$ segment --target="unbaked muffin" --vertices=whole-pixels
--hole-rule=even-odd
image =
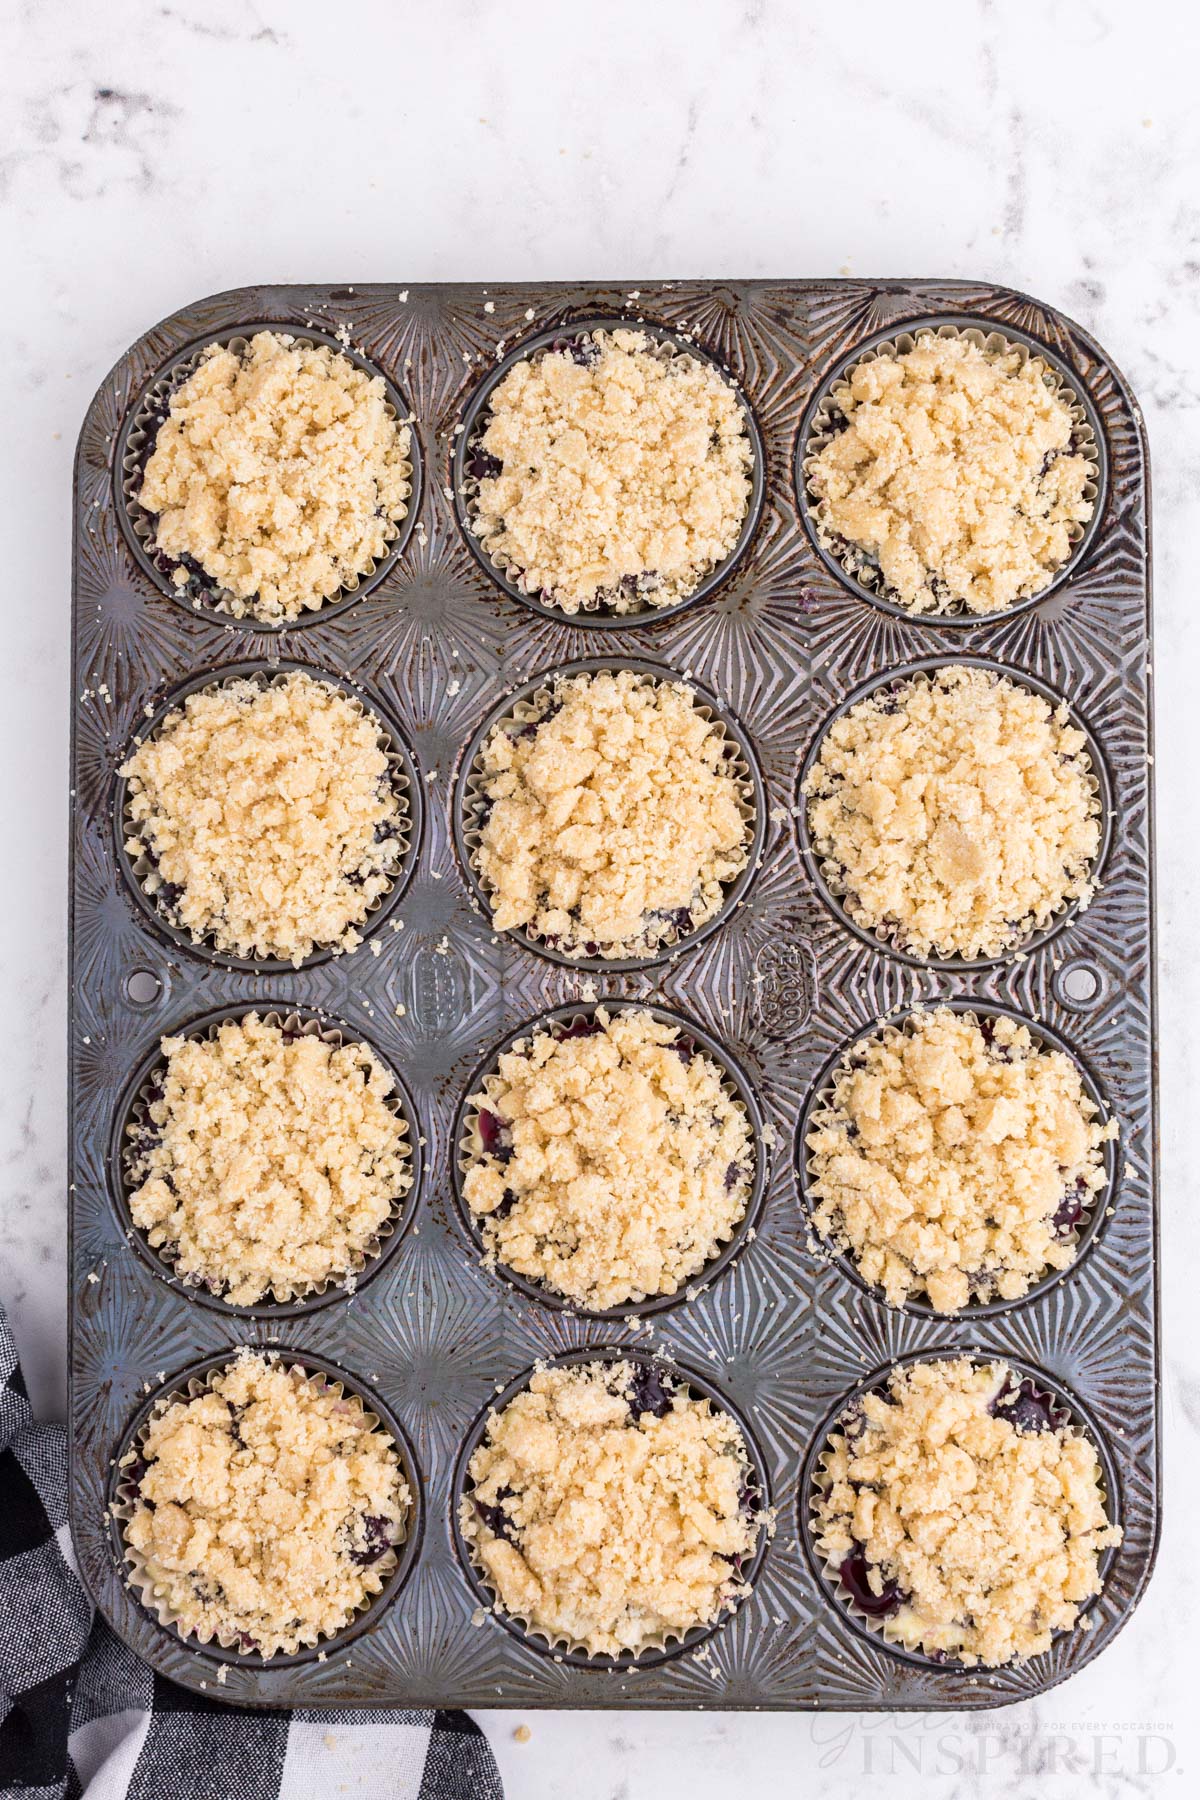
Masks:
[[[130,1128],[125,1164],[132,1221],[186,1284],[205,1287],[233,1305],[289,1301],[332,1283],[352,1285],[412,1184],[409,1126],[396,1109],[393,1079],[367,1045],[354,1041],[331,1043],[318,1033],[269,1022],[254,1014],[223,1022],[212,1036],[162,1038],[163,1063],[154,1076],[143,1113]]]
[[[1102,1145],[1117,1134],[1115,1120],[1103,1124],[1071,1058],[1035,1041],[1027,1027],[1005,1016],[978,1016],[941,1007],[884,1028],[853,1046],[836,1070],[828,1100],[813,1113],[806,1141],[813,1224],[835,1250],[850,1252],[861,1274],[895,1306],[925,1295],[937,1312],[954,1313],[970,1302],[1019,1298],[1043,1274],[1068,1267],[1076,1255],[1078,1226],[1106,1184]]]
[[[716,1256],[745,1213],[754,1177],[754,1141],[745,1109],[723,1083],[722,1069],[679,1028],[639,1008],[610,1012],[600,1006],[592,1016],[536,1031],[507,1050],[471,1102],[463,1193],[481,1225],[487,1257],[593,1311],[678,1291]]]
[[[1101,836],[1100,802],[1083,734],[1070,723],[1067,709],[988,669],[951,665],[878,689],[834,721],[825,733],[804,785],[809,833],[827,881],[854,921],[917,956],[996,957],[1017,949],[1024,938],[1045,927],[1072,902],[1085,905],[1094,893],[1093,867]]]
[[[248,616],[267,624],[289,623],[354,585],[387,553],[411,497],[410,431],[389,406],[384,382],[325,345],[301,344],[289,334],[262,330],[240,352],[216,343],[206,349],[195,372],[173,392],[144,467],[136,502],[154,519],[151,550],[179,589],[198,605],[207,601],[237,618]]]
[[[413,1506],[392,1437],[356,1400],[319,1376],[246,1349],[191,1395],[175,1397],[155,1414],[121,1465],[117,1512],[131,1556],[130,1580],[152,1607],[182,1634],[267,1656],[314,1644],[343,1630],[394,1570]]]
[[[742,1434],[729,1415],[689,1392],[651,1362],[629,1361],[537,1369],[527,1388],[489,1418],[486,1435],[468,1462],[468,1489],[460,1503],[460,1526],[472,1554],[502,1608],[529,1632],[598,1655],[636,1654],[716,1621],[749,1591],[743,1575],[766,1523]]]
[[[192,693],[120,768],[128,783],[126,849],[135,863],[144,859],[143,888],[171,924],[227,953],[301,963],[318,946],[347,951],[361,942],[359,927],[395,882],[403,860],[410,823],[407,782],[381,745],[381,723],[358,703],[329,684],[298,670],[277,680],[235,679]]]
[[[829,439],[804,462],[820,537],[851,572],[914,613],[995,614],[1044,589],[1071,556],[1094,507],[1086,492],[1096,466],[1075,444],[1075,421],[1044,360],[1009,347],[981,347],[966,337],[921,333],[908,352],[887,352],[860,361],[833,390]]]
[[[990,1667],[1027,1659],[1049,1649],[1055,1634],[1080,1624],[1080,1608],[1100,1591],[1099,1555],[1122,1540],[1119,1527],[1109,1523],[1097,1449],[1042,1388],[1001,1363],[983,1364],[963,1358],[907,1365],[894,1370],[883,1389],[865,1395],[841,1421],[819,1470],[813,1522],[818,1549],[860,1615],[879,1623],[887,1640],[943,1660]]]
[[[753,452],[738,395],[711,363],[632,327],[590,332],[515,363],[490,395],[481,430],[466,452],[466,498],[471,527],[489,557],[518,588],[569,615],[600,607],[619,615],[671,605],[689,595],[735,549],[750,501]]]
[[[520,930],[571,957],[625,958],[650,955],[693,932],[723,907],[726,888],[747,865],[751,838],[750,807],[730,738],[706,716],[689,686],[620,669],[551,680],[535,712],[504,720],[493,729],[478,756],[472,859],[490,900],[497,929]]]

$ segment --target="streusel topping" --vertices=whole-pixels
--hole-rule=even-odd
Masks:
[[[868,1394],[832,1439],[815,1511],[820,1551],[854,1583],[864,1577],[872,1614],[886,1620],[886,1635],[908,1647],[991,1667],[1041,1654],[1050,1647],[1054,1633],[1075,1627],[1081,1605],[1100,1591],[1098,1552],[1121,1541],[1121,1530],[1107,1522],[1099,1458],[1091,1440],[1040,1404],[1031,1384],[1002,1364],[979,1365],[965,1359],[911,1365],[893,1371],[884,1394]]]
[[[744,1440],[730,1416],[684,1391],[670,1392],[656,1376],[628,1362],[539,1369],[526,1389],[490,1418],[486,1436],[469,1461],[470,1489],[461,1501],[460,1526],[505,1611],[557,1642],[565,1639],[595,1655],[635,1652],[714,1621],[748,1590],[740,1574],[761,1529]]]
[[[1073,900],[1086,904],[1094,890],[1090,871],[1100,843],[1100,809],[1083,734],[1070,724],[1065,704],[1056,710],[1031,690],[975,666],[950,666],[878,692],[851,708],[829,728],[805,784],[810,834],[827,876],[858,924],[891,933],[898,945],[917,955],[996,956],[1014,948]]]
[[[751,487],[752,449],[736,393],[710,363],[685,352],[663,353],[642,330],[591,333],[576,345],[516,363],[490,399],[488,422],[471,460],[479,474],[473,524],[486,550],[521,588],[570,614],[603,602],[619,613],[671,604],[689,594],[733,549],[745,518]]]
[[[149,1577],[152,1600],[184,1633],[268,1655],[312,1644],[343,1629],[396,1565],[396,1548],[404,1541],[412,1502],[391,1436],[366,1416],[360,1403],[278,1361],[247,1350],[213,1376],[194,1398],[174,1400],[152,1420],[142,1442],[125,1462],[124,1479],[138,1490],[124,1532]]]
[[[1068,406],[1047,380],[1043,359],[981,349],[965,337],[940,338],[923,332],[912,350],[863,360],[833,394],[846,426],[806,463],[807,483],[817,496],[816,523],[828,540],[848,542],[851,572],[876,564],[888,594],[915,612],[943,612],[956,601],[975,614],[992,614],[1042,590],[1071,555],[1079,529],[1094,510],[1084,492],[1094,471],[1086,457],[1071,449],[1073,422]]]
[[[336,594],[384,556],[411,493],[410,430],[389,412],[385,383],[326,346],[301,346],[287,333],[257,333],[241,355],[217,344],[208,348],[194,374],[175,391],[145,467],[138,503],[155,517],[154,544],[165,556],[191,559],[223,592],[222,607],[232,615],[276,623],[292,621]],[[190,571],[184,561],[172,572],[179,588],[187,585]]]
[[[722,1070],[675,1027],[638,1008],[609,1013],[602,1007],[562,1035],[544,1028],[506,1051],[471,1103],[476,1109],[473,1159],[464,1176],[464,1196],[481,1220],[488,1257],[594,1310],[675,1292],[716,1255],[745,1212],[753,1176],[754,1143],[745,1110],[722,1085]]]
[[[882,1288],[892,1306],[925,1292],[937,1312],[956,1312],[969,1300],[1016,1299],[1045,1271],[1067,1268],[1075,1257],[1074,1228],[1105,1184],[1102,1145],[1117,1133],[1115,1120],[1102,1125],[1074,1062],[1062,1052],[1037,1044],[1026,1027],[1007,1017],[979,1018],[942,1007],[886,1027],[850,1051],[836,1072],[829,1105],[815,1112],[807,1142],[816,1227],[839,1251],[849,1249],[866,1281]]]
[[[723,731],[704,716],[688,686],[622,670],[576,675],[554,683],[552,701],[538,720],[498,724],[481,750],[482,791],[488,801],[474,862],[492,898],[497,929],[524,928],[569,955],[614,958],[650,953],[660,944],[691,932],[721,908],[725,889],[747,864],[749,832]]]
[[[300,671],[269,684],[243,678],[194,693],[133,754],[119,772],[129,779],[130,855],[153,864],[142,885],[171,919],[199,941],[210,933],[218,948],[244,956],[282,958],[298,964],[318,945],[347,951],[361,941],[357,928],[395,880],[409,818],[408,802],[394,786],[377,719],[336,689]]]
[[[253,1015],[221,1023],[214,1038],[163,1037],[164,1067],[143,1121],[134,1127],[127,1152],[132,1220],[186,1281],[209,1286],[231,1304],[253,1304],[267,1295],[281,1302],[359,1271],[381,1228],[412,1183],[408,1127],[388,1103],[394,1080],[367,1045],[356,1041],[334,1046],[315,1033],[295,1033]]]

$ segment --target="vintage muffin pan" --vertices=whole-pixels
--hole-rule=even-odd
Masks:
[[[1141,415],[1120,374],[1086,334],[1054,311],[1011,291],[969,284],[816,282],[243,289],[189,306],[139,339],[101,386],[80,433],[75,482],[70,1086],[72,1527],[83,1576],[122,1638],[165,1675],[254,1704],[728,1708],[978,1708],[1042,1692],[1099,1653],[1129,1615],[1150,1575],[1159,1530],[1148,476]],[[918,1306],[890,1310],[837,1259],[814,1253],[802,1185],[801,1118],[836,1054],[886,1014],[938,999],[1015,1011],[1075,1056],[1121,1133],[1078,1263],[1020,1300],[940,1320]],[[1026,1666],[971,1672],[898,1652],[859,1622],[812,1556],[807,1507],[828,1420],[899,1358],[968,1350],[1033,1371],[1094,1434],[1124,1533],[1088,1622]],[[751,1596],[714,1630],[631,1667],[554,1654],[492,1614],[453,1521],[453,1505],[489,1405],[541,1359],[622,1348],[663,1359],[746,1422],[776,1526],[756,1559]],[[457,1190],[464,1101],[500,1046],[547,1013],[567,1019],[607,998],[644,1002],[682,1017],[748,1100],[762,1169],[749,1223],[696,1286],[667,1302],[588,1318],[483,1265]],[[852,928],[810,854],[796,802],[801,771],[833,713],[897,671],[967,657],[1062,697],[1088,733],[1105,821],[1099,894],[1007,961],[922,963]],[[398,1431],[420,1508],[396,1577],[340,1640],[294,1657],[257,1658],[188,1643],[146,1611],[122,1575],[117,1460],[151,1405],[240,1344],[272,1345],[341,1381]],[[186,1289],[131,1230],[118,1146],[167,1032],[201,1031],[248,1008],[365,1040],[396,1073],[418,1156],[395,1226],[352,1297],[328,1288],[308,1304],[234,1308]],[[465,529],[464,462],[497,372],[524,348],[576,337],[590,322],[642,322],[727,370],[748,411],[757,461],[747,525],[729,559],[692,597],[660,613],[562,615],[509,589]],[[486,725],[575,662],[626,665],[691,681],[724,730],[755,822],[752,864],[718,916],[653,962],[573,963],[492,927],[470,861],[472,760]],[[121,761],[180,693],[250,667],[264,679],[298,665],[332,680],[376,712],[410,803],[411,837],[400,874],[351,955],[313,954],[301,968],[222,956],[173,929],[142,892],[123,846]],[[861,354],[927,324],[1007,339],[1044,356],[1076,401],[1079,431],[1095,447],[1096,518],[1046,593],[991,618],[910,616],[859,585],[818,542],[803,500],[803,459],[831,381]],[[207,342],[241,340],[263,323],[349,351],[388,380],[391,405],[413,424],[411,508],[382,563],[334,604],[280,629],[180,601],[155,565],[133,497],[137,465],[168,391]]]

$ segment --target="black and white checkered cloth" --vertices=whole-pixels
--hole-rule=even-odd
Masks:
[[[7,1322],[0,1309],[0,1795],[33,1800],[174,1800],[315,1800],[340,1793],[380,1800],[504,1800],[497,1767],[485,1737],[464,1713],[448,1711],[246,1711],[187,1691],[154,1674],[97,1617],[74,1567],[67,1515],[67,1452],[62,1428],[35,1424]]]

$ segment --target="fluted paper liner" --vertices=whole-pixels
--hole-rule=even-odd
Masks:
[[[802,768],[798,790],[802,851],[806,864],[831,909],[869,941],[921,968],[968,969],[1015,961],[1035,950],[1093,902],[1107,857],[1112,825],[1112,809],[1103,763],[1095,738],[1065,697],[1031,674],[973,654],[948,654],[900,668],[853,692],[824,719]],[[1090,892],[1065,899],[1041,924],[1034,923],[1026,935],[993,954],[965,957],[959,954],[917,953],[899,935],[900,926],[885,922],[872,926],[860,921],[853,910],[854,892],[846,885],[840,863],[820,855],[812,841],[808,817],[813,798],[804,790],[807,777],[815,769],[832,726],[854,708],[885,693],[920,684],[929,685],[933,677],[947,668],[979,668],[1046,701],[1053,711],[1065,706],[1070,727],[1080,732],[1085,740],[1079,754],[1086,762],[1084,781],[1095,804],[1088,813],[1099,821],[1099,841],[1086,876]]]
[[[749,1108],[730,1073],[727,1055],[720,1053],[716,1040],[696,1024],[648,1001],[605,998],[558,1016],[539,1016],[521,1029],[517,1038],[497,1046],[488,1057],[487,1072],[472,1079],[455,1144],[455,1186],[462,1218],[485,1265],[541,1295],[549,1305],[584,1318],[616,1320],[652,1310],[658,1312],[683,1304],[724,1270],[728,1260],[755,1226],[765,1182],[765,1155],[761,1122]],[[745,1210],[702,1267],[673,1293],[636,1296],[596,1311],[532,1278],[519,1275],[488,1251],[482,1229],[486,1216],[473,1213],[463,1190],[463,1177],[485,1155],[479,1123],[479,1108],[471,1102],[471,1094],[481,1087],[490,1096],[489,1084],[498,1078],[497,1059],[547,1030],[557,1039],[578,1024],[591,1022],[602,1007],[611,1014],[641,1010],[678,1028],[680,1036],[692,1035],[698,1051],[719,1067],[723,1093],[744,1115],[750,1131],[753,1151]]]
[[[1046,1266],[1022,1294],[1012,1299],[995,1298],[982,1303],[974,1295],[955,1313],[938,1313],[921,1288],[897,1308],[885,1300],[881,1289],[865,1281],[849,1244],[842,1249],[822,1234],[813,1221],[817,1203],[812,1192],[813,1172],[807,1138],[811,1131],[829,1120],[836,1077],[888,1026],[909,1032],[915,1020],[942,1007],[978,1021],[1005,1016],[1025,1028],[1039,1048],[1067,1055],[1078,1073],[1085,1096],[1096,1106],[1095,1122],[1106,1123],[1115,1116],[1087,1070],[1067,1042],[1040,1023],[1011,1008],[981,1001],[932,996],[923,1004],[878,1020],[845,1044],[821,1071],[801,1114],[796,1137],[796,1164],[806,1225],[815,1240],[856,1284],[893,1310],[949,1322],[986,1317],[1031,1303],[1047,1288],[1069,1278],[1080,1262],[1079,1250],[1092,1242],[1112,1196],[1115,1183],[1115,1141],[1101,1145],[1105,1164],[1105,1183],[1082,1202],[1081,1221],[1059,1241],[1076,1249],[1076,1258],[1062,1270]]]
[[[125,1579],[142,1604],[185,1642],[206,1645],[215,1641],[223,1650],[267,1663],[275,1656],[291,1656],[310,1649],[314,1660],[322,1648],[331,1649],[361,1614],[367,1611],[394,1571],[411,1529],[415,1496],[410,1492],[409,1511],[404,1521],[404,1533],[377,1562],[363,1567],[368,1590],[338,1632],[307,1641],[298,1636],[282,1642],[269,1652],[242,1649],[239,1634],[198,1630],[189,1632],[179,1623],[179,1615],[163,1600],[159,1599],[141,1553],[129,1543],[124,1529],[136,1510],[138,1491],[135,1483],[119,1477],[109,1515],[118,1525],[124,1553]],[[163,1393],[117,1462],[120,1470],[132,1465],[142,1456],[151,1422],[179,1401],[198,1398],[228,1366],[227,1362],[204,1378],[191,1376],[184,1386]],[[397,1478],[410,1487],[399,1445],[377,1415],[369,1410],[355,1391],[347,1391],[345,1384],[296,1363],[290,1365],[292,1372],[318,1392],[330,1394],[358,1408],[370,1428],[382,1430],[398,1451]],[[277,1357],[287,1354],[266,1349],[265,1355]],[[245,1346],[258,1352],[261,1346]]]
[[[749,1569],[715,1619],[677,1631],[654,1632],[638,1649],[621,1652],[619,1656],[591,1652],[584,1643],[565,1634],[551,1635],[546,1627],[532,1623],[523,1613],[507,1611],[478,1553],[479,1533],[462,1528],[460,1513],[462,1502],[470,1503],[473,1490],[466,1457],[463,1462],[461,1482],[456,1483],[453,1505],[460,1539],[465,1546],[478,1582],[490,1597],[495,1616],[518,1626],[524,1641],[545,1655],[598,1669],[634,1670],[652,1666],[681,1651],[698,1650],[732,1619],[752,1590],[767,1542],[774,1530],[774,1516],[767,1505],[767,1488],[748,1435],[736,1413],[720,1399],[697,1390],[675,1366],[635,1346],[619,1346],[610,1354],[599,1348],[590,1356],[574,1356],[569,1360],[577,1366],[587,1366],[587,1361],[661,1363],[676,1389],[696,1399],[707,1399],[712,1409],[724,1412],[737,1427],[746,1457],[745,1466],[760,1504],[753,1516],[758,1525],[754,1546],[748,1556]],[[488,1407],[470,1454],[483,1440],[490,1417],[516,1398],[515,1392]],[[551,1358],[537,1364],[533,1370],[561,1365],[563,1358]]]
[[[987,626],[1042,601],[1068,577],[1093,534],[1104,504],[1104,468],[1102,452],[1091,417],[1077,390],[1080,380],[1055,358],[1048,347],[1032,346],[994,326],[987,330],[930,319],[916,322],[887,339],[871,344],[860,357],[848,362],[820,398],[813,413],[800,460],[799,502],[821,547],[864,596],[917,623]],[[1083,497],[1093,506],[1090,519],[1070,525],[1071,552],[1035,593],[1021,597],[1007,607],[981,613],[969,611],[962,599],[952,599],[943,606],[919,611],[901,602],[889,589],[877,564],[865,548],[830,531],[820,516],[819,498],[809,489],[808,478],[814,460],[839,433],[833,418],[840,409],[838,395],[846,389],[855,370],[872,360],[906,354],[924,337],[962,338],[992,357],[1015,352],[1022,365],[1032,362],[1040,366],[1044,382],[1069,409],[1073,429],[1066,453],[1082,455],[1091,466]]]
[[[820,1452],[811,1474],[810,1487],[802,1507],[802,1525],[828,1598],[851,1617],[856,1625],[893,1649],[930,1667],[961,1673],[965,1666],[951,1655],[936,1656],[904,1638],[893,1618],[873,1618],[859,1606],[841,1579],[840,1566],[820,1550],[816,1504],[832,1483],[827,1468],[833,1453],[832,1436],[843,1434],[846,1421],[860,1399],[868,1393],[886,1390],[887,1375],[869,1387],[857,1390],[841,1407],[836,1419],[826,1430],[826,1447]],[[1102,1503],[1110,1524],[1115,1522],[1102,1448],[1090,1425],[1077,1417],[1061,1392],[1046,1385],[1044,1377],[1024,1369],[1000,1350],[993,1355],[970,1349],[946,1354],[952,1357],[961,1355],[976,1363],[1004,1364],[1019,1382],[1028,1379],[1034,1383],[1036,1397],[1048,1402],[1056,1430],[1072,1424],[1097,1449]],[[1080,1620],[1100,1597],[1099,1593],[1078,1606]],[[945,1355],[905,1358],[902,1367],[923,1360],[945,1360]],[[1101,1552],[1100,1570],[1102,1579],[1106,1552]]]
[[[739,810],[746,826],[747,864],[729,881],[721,883],[725,895],[717,909],[684,934],[670,924],[652,950],[626,950],[624,956],[575,955],[545,944],[530,926],[512,927],[504,934],[567,966],[597,972],[618,972],[624,967],[647,967],[670,959],[676,952],[725,922],[760,859],[763,795],[745,751],[730,730],[724,710],[697,689],[691,679],[664,668],[658,675],[636,668],[632,671],[647,685],[672,684],[687,687],[699,701],[694,710],[720,733],[725,747],[725,769],[737,782]],[[515,694],[508,711],[491,721],[460,783],[460,829],[470,875],[491,912],[491,890],[476,863],[488,799],[485,783],[490,779],[483,767],[483,752],[496,733],[540,721],[555,698],[555,682],[619,670],[620,665],[596,667],[566,666]]]
[[[760,517],[764,490],[763,449],[756,421],[742,390],[725,365],[681,332],[635,316],[573,321],[532,338],[526,350],[520,344],[474,395],[469,408],[470,422],[460,436],[453,473],[460,522],[484,564],[503,589],[545,616],[574,625],[601,625],[616,630],[674,616],[719,588],[740,560]],[[503,549],[489,550],[483,539],[476,506],[480,480],[467,472],[467,459],[478,449],[491,418],[491,396],[517,361],[537,361],[549,352],[593,336],[595,332],[639,331],[648,339],[647,353],[664,364],[684,356],[714,368],[739,402],[751,451],[747,505],[737,536],[729,552],[698,579],[692,590],[659,607],[642,594],[628,610],[617,611],[612,601],[593,596],[569,613],[544,590],[526,591],[521,584],[522,571]]]
[[[194,611],[215,613],[247,630],[285,631],[323,620],[355,601],[393,561],[408,534],[414,496],[415,447],[414,420],[400,411],[393,397],[396,391],[382,370],[362,354],[321,333],[282,322],[264,322],[243,330],[217,334],[181,354],[153,377],[140,396],[123,443],[117,495],[126,528],[139,547],[162,591]],[[181,558],[160,551],[155,542],[156,514],[143,507],[139,499],[145,468],[175,393],[193,376],[214,344],[243,358],[253,336],[266,331],[288,338],[299,349],[326,348],[372,376],[382,377],[389,392],[384,407],[389,420],[409,429],[409,448],[405,455],[406,506],[399,516],[381,521],[386,540],[384,554],[345,580],[340,588],[317,607],[303,610],[295,619],[261,619],[254,611],[256,597],[238,602],[202,569],[178,587],[159,559],[179,567]],[[230,609],[235,603],[245,609],[239,614]]]
[[[414,1160],[411,1124],[406,1116],[403,1094],[388,1063],[365,1038],[351,1034],[339,1024],[325,1026],[317,1016],[267,1007],[253,1008],[263,1023],[299,1035],[316,1036],[335,1049],[354,1042],[367,1049],[395,1083],[383,1101],[402,1127],[407,1163],[403,1184],[392,1198],[389,1213],[365,1248],[355,1252],[352,1268],[318,1282],[280,1292],[272,1288],[266,1295],[237,1311],[272,1315],[278,1307],[321,1298],[328,1293],[352,1293],[358,1278],[382,1256],[385,1247],[399,1227],[414,1186]],[[124,1198],[127,1207],[138,1184],[130,1173],[135,1154],[131,1139],[134,1128],[148,1122],[153,1084],[167,1069],[167,1059],[161,1056],[142,1082],[123,1116],[120,1170]],[[164,1248],[150,1245],[146,1230],[133,1223],[131,1229],[145,1252],[169,1278],[179,1281],[180,1291],[191,1297],[201,1283],[179,1274]],[[215,1042],[223,1023],[238,1023],[249,1014],[241,1010],[200,1028],[163,1035]],[[223,1299],[229,1287],[226,1281],[218,1292]]]
[[[351,928],[365,941],[372,928],[372,921],[388,903],[398,884],[404,884],[409,876],[416,822],[413,788],[396,732],[378,710],[349,685],[315,667],[296,665],[274,671],[268,668],[228,672],[170,699],[160,708],[146,730],[139,731],[126,747],[123,764],[147,741],[158,736],[169,720],[184,711],[187,701],[197,694],[212,692],[249,680],[264,688],[283,684],[299,671],[337,693],[377,726],[377,741],[388,762],[388,780],[402,807],[397,819],[396,857],[387,888],[370,903],[365,916]],[[188,947],[239,967],[293,970],[293,965],[277,957],[249,957],[218,947],[211,929],[197,939],[189,928],[175,922],[155,898],[162,877],[146,852],[134,856],[126,849],[127,865],[156,920]],[[146,842],[142,828],[132,817],[129,778],[119,776],[117,796],[120,841],[123,847],[133,840]],[[348,954],[340,945],[315,944],[298,965],[302,968],[325,956]]]

